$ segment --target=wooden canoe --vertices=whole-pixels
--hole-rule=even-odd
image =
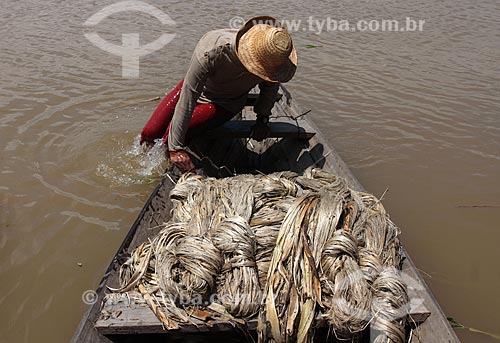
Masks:
[[[248,139],[253,121],[252,103],[257,95],[252,93],[238,120],[232,121],[194,141],[190,146],[208,175],[218,177],[256,171],[265,173],[287,170],[301,173],[310,166],[320,167],[347,179],[351,188],[362,191],[362,187],[336,152],[332,148],[316,126],[302,111],[295,102],[292,96],[285,88],[281,86],[280,95],[273,109],[270,125],[273,133],[271,138],[259,143]],[[85,313],[71,342],[106,342],[165,341],[168,335],[169,341],[207,341],[212,336],[216,335],[213,339],[219,341],[233,341],[242,335],[247,338],[255,327],[255,321],[248,321],[246,333],[241,332],[228,323],[213,323],[209,326],[202,322],[183,325],[177,330],[166,331],[150,309],[139,296],[109,296],[107,286],[116,287],[118,283],[118,270],[125,257],[132,252],[134,248],[157,233],[159,224],[169,219],[171,203],[168,197],[176,175],[168,174],[155,189],[136,219],[96,289],[98,299]],[[411,342],[460,342],[435,299],[406,252],[403,267],[404,276],[410,281],[411,312],[409,320],[412,324]],[[315,325],[321,327],[323,323],[319,319]],[[369,328],[365,340],[369,341]],[[334,340],[330,333],[329,341]]]

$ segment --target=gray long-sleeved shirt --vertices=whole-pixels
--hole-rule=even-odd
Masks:
[[[279,87],[278,83],[268,82],[249,72],[240,61],[236,53],[236,36],[237,30],[222,29],[208,32],[199,41],[194,51],[182,88],[172,121],[168,141],[168,147],[170,151],[183,149],[185,144],[185,138],[193,110],[197,103],[214,103],[233,113],[237,113],[244,107],[249,91],[258,84],[260,89],[260,94],[254,105],[254,111],[259,115],[270,115]]]

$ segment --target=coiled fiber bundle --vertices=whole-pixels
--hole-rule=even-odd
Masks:
[[[369,324],[377,333],[376,342],[404,342],[408,301],[407,288],[400,275],[402,256],[398,236],[400,231],[389,218],[381,202],[372,195],[351,190],[345,180],[318,169],[308,169],[303,175],[287,172],[264,175],[243,175],[222,179],[207,178],[189,173],[182,176],[170,194],[174,205],[171,219],[156,237],[137,248],[131,258],[120,268],[121,287],[115,291],[128,291],[138,287],[148,290],[148,296],[153,297],[160,308],[151,307],[167,328],[176,328],[176,322],[189,321],[189,316],[202,308],[205,314],[202,319],[221,317],[239,324],[238,318],[258,318],[258,334],[260,342],[311,342],[314,336],[313,323],[318,316],[326,318],[332,330],[338,338],[356,341]]]

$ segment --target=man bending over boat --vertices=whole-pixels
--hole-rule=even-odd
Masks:
[[[201,38],[195,49],[185,78],[164,98],[143,129],[141,135],[141,143],[154,143],[155,139],[162,137],[168,148],[170,160],[184,172],[195,168],[185,148],[187,142],[207,129],[219,126],[240,112],[244,107],[249,91],[258,84],[260,93],[254,105],[254,111],[257,116],[252,135],[254,139],[261,140],[268,137],[270,133],[267,123],[278,92],[279,84],[289,81],[294,75],[297,64],[297,55],[290,36],[275,18],[265,16],[249,19],[240,30],[225,29],[210,31]]]

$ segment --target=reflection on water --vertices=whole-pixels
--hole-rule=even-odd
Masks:
[[[209,2],[148,1],[170,15],[177,25],[163,28],[156,19],[141,13],[119,13],[106,18],[96,28],[83,27],[83,21],[114,0],[100,2],[3,0],[0,15],[0,261],[0,305],[3,315],[0,324],[0,342],[67,342],[86,308],[80,297],[85,290],[94,288],[165,167],[163,146],[144,151],[136,137],[158,103],[145,101],[171,90],[183,76],[195,42],[209,29],[227,27],[230,17],[266,14],[307,21],[308,17],[355,20],[416,18],[427,20],[423,32],[406,33],[292,32],[299,53],[299,69],[289,88],[302,107],[307,110],[368,190],[380,196],[389,187],[384,203],[403,231],[403,241],[446,313],[465,325],[498,334],[498,319],[500,275],[497,268],[500,214],[497,208],[459,208],[465,204],[498,204],[500,200],[500,121],[498,99],[500,92],[500,41],[498,37],[499,8],[495,1],[437,0],[408,1],[378,0],[324,2],[278,1],[261,4]],[[122,79],[120,59],[97,48],[87,41],[83,34],[94,30],[111,43],[120,44],[122,33],[141,33],[141,44],[156,40],[162,33],[177,33],[176,38],[159,52],[141,58],[140,79]],[[459,331],[463,341],[494,342],[487,336]]]

